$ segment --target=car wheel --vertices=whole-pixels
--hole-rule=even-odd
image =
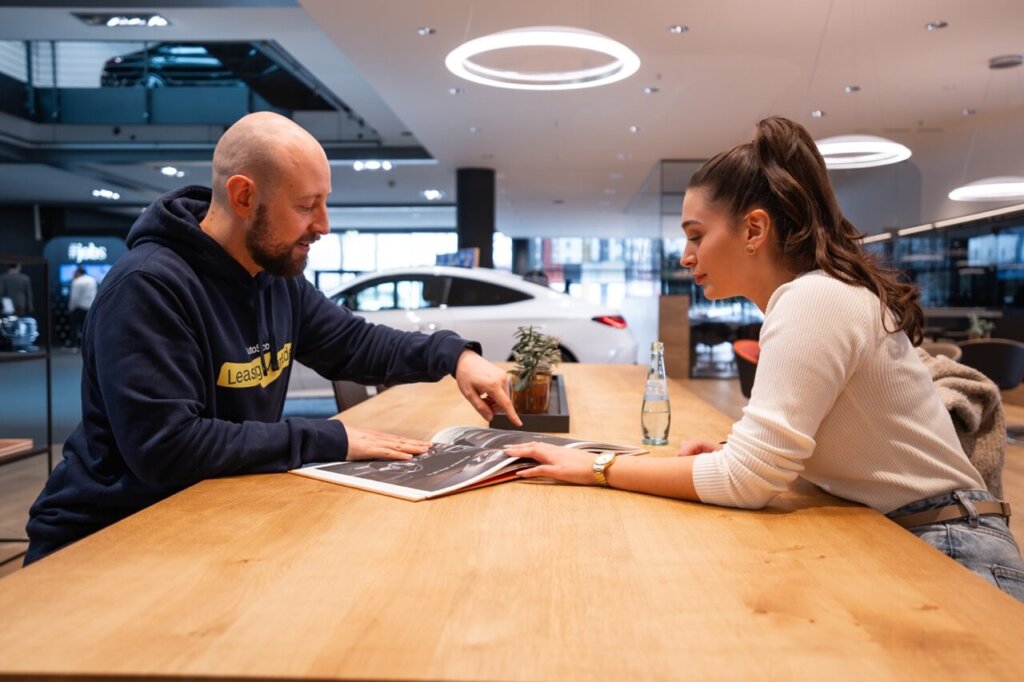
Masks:
[[[570,351],[563,346],[559,346],[563,362],[577,363],[578,361],[577,357]]]
[[[148,88],[155,88],[164,87],[166,84],[165,80],[160,76],[155,74],[148,74],[145,79],[144,86]]]

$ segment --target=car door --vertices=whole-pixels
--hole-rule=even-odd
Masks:
[[[514,332],[519,325],[530,324],[543,326],[544,322],[536,315],[537,311],[530,303],[533,299],[529,294],[497,283],[455,276],[450,278],[448,290],[448,312],[452,326],[462,337],[481,342],[484,357],[492,361],[504,361],[509,359],[515,341]]]

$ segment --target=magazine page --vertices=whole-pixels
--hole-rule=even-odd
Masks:
[[[643,447],[629,446],[577,439],[541,433],[470,426],[453,426],[436,433],[432,439],[436,443],[448,443],[489,448],[501,448],[507,445],[519,444],[533,441],[582,450],[595,454],[614,453],[625,455],[641,454],[647,452]]]
[[[452,444],[438,443],[427,452],[407,460],[371,460],[320,464],[293,470],[293,473],[391,495],[410,500],[419,500],[435,497],[478,484],[502,472],[509,472],[532,465],[532,460],[510,458],[501,447],[482,447],[466,444]],[[512,477],[504,477],[500,480],[508,480]]]

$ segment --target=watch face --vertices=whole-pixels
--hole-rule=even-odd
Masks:
[[[610,453],[607,453],[600,455],[596,458],[595,463],[597,465],[605,465],[614,459],[615,455]]]

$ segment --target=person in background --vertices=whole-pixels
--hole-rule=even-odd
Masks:
[[[596,484],[602,476],[612,487],[730,507],[761,509],[799,475],[834,495],[870,506],[1016,598],[1024,601],[1024,563],[1007,523],[1009,509],[989,492],[959,443],[954,425],[914,347],[922,338],[923,315],[916,287],[903,283],[861,250],[858,231],[842,215],[814,140],[800,124],[775,116],[758,123],[754,140],[714,156],[692,177],[684,197],[682,228],[688,240],[681,262],[710,300],[744,296],[764,311],[758,367],[749,403],[724,444],[683,440],[676,458],[619,458],[608,464],[580,452],[537,443],[506,448],[509,455],[535,458],[541,465],[517,472],[524,477],[545,476],[580,484]]]
[[[97,282],[92,276],[88,274],[83,266],[79,265],[76,269],[71,282],[68,305],[71,327],[69,345],[76,348],[80,346],[82,329],[87,313],[95,298],[97,290]]]
[[[20,317],[34,315],[34,309],[31,278],[21,271],[21,265],[17,263],[11,263],[7,272],[0,277],[0,298],[10,298],[14,308],[14,314]]]
[[[106,274],[90,311],[83,338],[82,422],[65,442],[64,455],[29,512],[27,564],[204,479],[219,476],[286,471],[313,462],[373,459],[407,460],[430,449],[427,442],[344,424],[338,415],[330,419],[281,418],[293,360],[305,363],[327,378],[381,384],[439,380],[452,374],[463,396],[489,421],[498,407],[519,423],[508,393],[506,372],[481,358],[479,345],[446,330],[432,334],[408,333],[369,323],[329,300],[302,276],[311,244],[329,231],[327,198],[331,191],[331,171],[325,152],[311,135],[284,116],[262,111],[242,118],[224,133],[213,152],[212,189],[193,185],[159,197],[138,219],[126,239],[129,250]]]

